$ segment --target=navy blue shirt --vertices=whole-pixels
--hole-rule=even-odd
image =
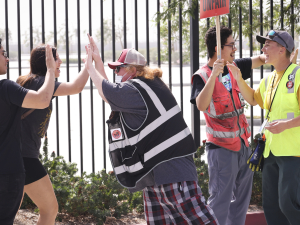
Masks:
[[[12,81],[4,79],[0,81],[0,174],[7,174],[20,173],[24,172],[23,160],[21,154],[21,107],[28,90],[20,86],[16,83]]]

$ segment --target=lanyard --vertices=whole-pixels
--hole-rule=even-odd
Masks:
[[[274,96],[271,102],[271,99],[273,90],[274,82],[276,77],[276,73],[273,79],[271,93],[270,92],[270,97],[271,105],[270,105],[268,113],[266,118],[269,119],[269,117],[268,117],[271,110],[272,105],[276,94],[278,88],[281,80],[284,75],[286,71],[292,63],[291,62],[284,72],[281,78],[280,79],[280,80],[275,91]]]

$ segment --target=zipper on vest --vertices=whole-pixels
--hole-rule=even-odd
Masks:
[[[233,105],[237,115],[237,124],[239,128],[239,137],[242,137],[240,136],[241,132],[241,128],[239,122],[239,115],[237,110],[235,104],[232,94],[233,93],[231,93],[227,90],[229,92],[231,99],[233,103]]]

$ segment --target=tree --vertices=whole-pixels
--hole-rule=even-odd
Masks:
[[[260,26],[262,25],[265,31],[270,29],[270,0],[268,0],[266,9],[263,9],[264,13],[263,23],[260,22],[260,0],[253,0],[252,13],[253,18],[252,25],[250,27],[249,18],[249,0],[230,0],[230,14],[226,15],[220,16],[220,20],[222,25],[228,26],[229,17],[231,20],[231,27],[233,31],[233,37],[237,40],[239,32],[239,11],[241,7],[242,21],[242,33],[244,37],[248,38],[252,35],[254,40],[256,40],[254,36],[260,32]],[[183,31],[183,39],[185,47],[188,52],[190,48],[189,37],[189,32],[184,32],[184,31],[189,30],[189,26],[190,16],[195,16],[191,13],[196,9],[199,0],[192,0],[191,5],[189,0],[172,0],[170,5],[166,0],[160,4],[164,7],[162,13],[157,13],[155,17],[156,22],[161,22],[161,37],[168,37],[168,25],[167,21],[171,20],[174,24],[178,23],[178,13],[179,7],[182,9]],[[300,33],[299,18],[297,16],[300,12],[300,0],[292,0],[288,3],[285,3],[283,10],[284,24],[283,28],[289,32],[293,30],[297,33]],[[281,17],[280,8],[280,0],[273,0],[273,11],[274,15],[273,20],[273,29],[281,29],[280,19]],[[204,37],[204,35],[207,30],[207,19],[199,20],[199,36]],[[200,48],[200,54],[205,57],[206,54],[206,49],[204,39],[205,38],[200,38],[199,42]],[[179,26],[172,25],[172,41],[179,41],[174,34],[178,33]],[[162,51],[162,59],[168,56],[168,51]],[[215,26],[215,20],[211,18],[210,20],[210,26]],[[253,50],[258,49],[259,45],[254,41]],[[162,49],[167,48],[167,43],[163,41],[162,44]],[[292,15],[292,5],[294,8],[294,12]]]

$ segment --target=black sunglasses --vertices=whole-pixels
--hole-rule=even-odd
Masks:
[[[288,48],[288,46],[284,39],[279,36],[279,34],[278,34],[273,30],[272,30],[266,35],[268,36],[272,39],[274,39],[275,36],[279,37],[285,44],[286,46],[284,47]]]
[[[3,50],[3,56],[6,58],[8,58],[6,50]]]
[[[119,65],[121,66],[116,66],[115,71],[118,73],[119,72],[121,67],[128,67],[125,65]]]

